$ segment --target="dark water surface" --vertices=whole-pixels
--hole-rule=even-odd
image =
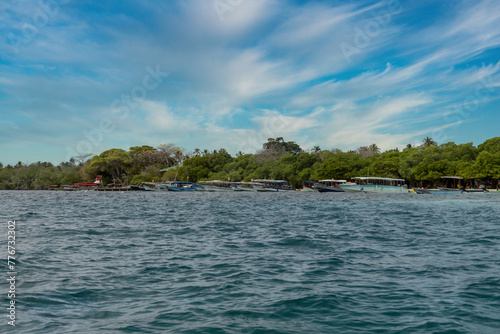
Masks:
[[[115,193],[77,192],[12,192],[0,192],[0,213],[4,234],[4,259],[7,252],[7,220],[17,219],[16,241],[18,281],[16,289],[17,323],[15,330],[21,333],[402,333],[500,333],[500,195],[487,194],[439,195],[324,194],[308,193],[210,193],[137,192]],[[7,272],[5,268],[2,324],[0,332],[11,330],[7,323]]]

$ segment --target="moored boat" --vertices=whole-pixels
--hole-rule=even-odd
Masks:
[[[257,179],[253,181],[259,185],[263,185],[267,192],[268,191],[287,191],[294,190],[294,188],[287,181],[283,180],[262,179]]]
[[[256,192],[257,190],[253,187],[252,182],[235,182],[235,183],[232,187],[234,191],[245,191]]]
[[[303,186],[302,191],[305,192],[318,192],[318,188],[317,190],[315,187],[316,182],[315,181],[305,180],[307,181],[303,181]]]
[[[166,186],[169,191],[197,191],[197,189],[194,185],[196,184],[192,182],[187,182],[175,181],[168,184]]]
[[[277,192],[278,190],[278,189],[267,187],[264,184],[256,182],[253,182],[251,183],[256,192]]]
[[[417,188],[413,188],[412,191],[418,194],[459,194],[463,192],[463,190],[461,189],[440,188],[434,189],[427,189]]]
[[[210,181],[200,181],[200,182],[205,190],[206,191],[212,192],[216,192],[233,191],[233,188],[231,187],[232,183],[230,182],[218,180],[212,180]]]
[[[343,184],[339,186],[345,191],[348,192],[381,193],[408,193],[408,189],[404,179],[387,178],[379,177],[354,177],[355,183],[347,184]]]
[[[463,187],[462,182],[463,178],[458,176],[441,176],[443,186],[436,189],[430,189],[414,188],[413,191],[418,194],[450,194],[473,193],[481,193],[486,192],[485,187],[481,185],[477,188]]]
[[[464,180],[465,185],[466,185],[463,189],[465,193],[483,193],[490,192],[486,189],[486,185],[478,181],[477,179],[473,178],[469,178]]]
[[[137,185],[146,188],[146,190],[154,190],[152,191],[160,190],[164,190],[164,191],[168,190],[167,187],[167,183],[155,182],[143,182]]]
[[[138,185],[130,185],[129,188],[134,191],[145,191],[147,190],[143,187]]]
[[[344,192],[344,190],[339,185],[344,184],[348,181],[344,180],[338,180],[326,179],[324,180],[320,180],[313,186],[320,192]]]

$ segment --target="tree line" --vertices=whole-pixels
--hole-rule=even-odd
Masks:
[[[252,155],[240,152],[233,157],[223,148],[214,151],[195,149],[190,153],[172,144],[164,144],[154,147],[145,145],[132,147],[127,151],[122,149],[110,149],[92,157],[84,155],[73,158],[56,166],[49,162],[41,162],[26,164],[20,162],[13,166],[0,164],[0,190],[23,189],[43,189],[81,182],[93,181],[97,175],[102,175],[104,185],[125,186],[142,182],[183,181],[197,182],[203,180],[211,180],[250,181],[256,179],[273,179],[286,180],[296,187],[301,187],[303,180],[340,179],[348,180],[356,176],[373,176],[405,179],[410,187],[433,187],[442,185],[440,176],[462,176],[471,186],[475,180],[491,187],[498,187],[500,178],[500,137],[489,139],[476,147],[472,143],[458,144],[451,142],[440,144],[428,137],[424,138],[421,145],[416,146],[409,144],[402,150],[394,149],[383,152],[374,144],[345,152],[339,149],[323,150],[318,145],[307,151],[303,150],[297,143],[279,137],[268,139],[261,150]]]

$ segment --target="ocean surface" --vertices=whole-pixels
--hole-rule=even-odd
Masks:
[[[16,219],[16,328],[8,326],[7,269],[4,265],[0,332],[39,333],[449,333],[500,333],[500,194],[425,195],[409,194],[269,193],[85,192],[1,191],[0,196],[0,217],[2,221],[4,260],[7,256],[7,221]]]

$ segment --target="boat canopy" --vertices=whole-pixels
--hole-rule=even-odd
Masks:
[[[358,179],[364,181],[372,180],[389,181],[396,181],[405,182],[405,179],[386,178],[381,177],[354,177],[351,179]]]
[[[320,180],[317,182],[328,182],[341,183],[345,183],[348,181],[344,180],[336,180],[330,179],[326,179],[324,180]]]
[[[217,184],[234,184],[238,182],[235,182],[228,181],[216,180],[212,180],[210,181],[199,181],[198,183]]]
[[[258,182],[273,183],[288,183],[287,181],[283,180],[279,180],[263,179],[258,179],[254,180],[254,182]]]

